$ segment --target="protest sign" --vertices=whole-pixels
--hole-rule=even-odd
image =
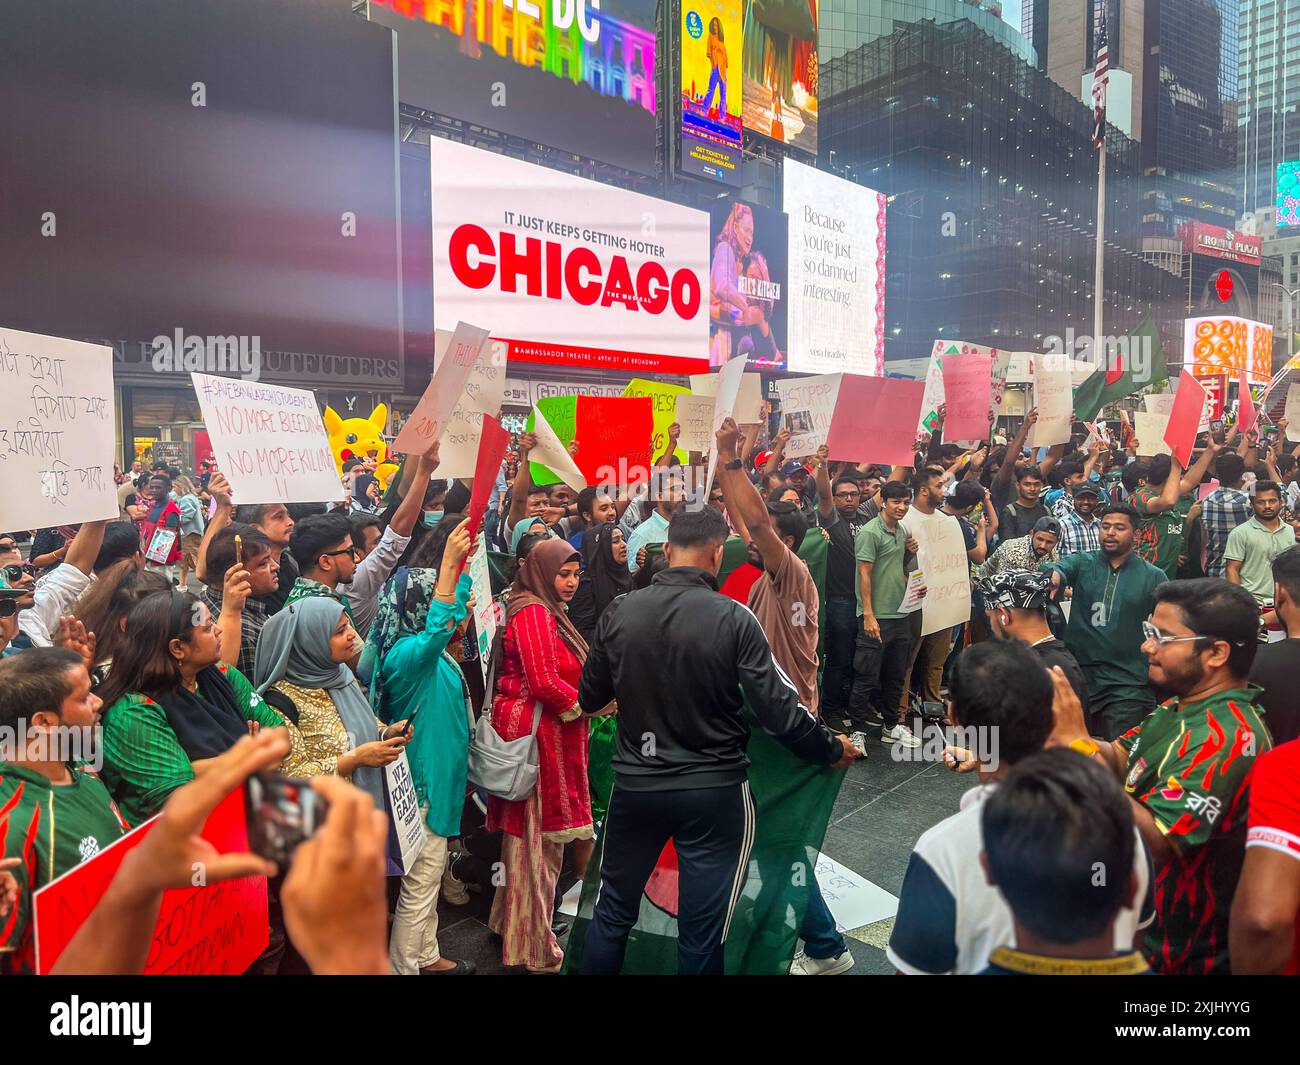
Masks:
[[[933,344],[925,381],[925,390],[917,428],[919,432],[933,433],[939,421],[938,409],[946,403],[943,368],[950,357],[986,356],[991,359],[991,383],[989,413],[996,416],[1000,409],[1011,366],[1011,353],[987,346],[960,341],[946,341],[936,340]],[[945,430],[945,439],[958,439]],[[987,429],[977,439],[987,438]]]
[[[397,453],[423,453],[437,440],[441,440],[448,427],[451,414],[462,394],[475,362],[487,346],[488,331],[460,321],[429,383],[410,416],[403,425],[390,450]]]
[[[1138,442],[1138,456],[1145,457],[1171,453],[1165,442],[1165,431],[1169,418],[1169,413],[1155,413],[1148,411],[1135,411],[1133,429]]]
[[[989,413],[992,396],[992,355],[972,355],[951,357],[944,360],[942,366],[943,383],[946,408],[944,427],[944,440],[987,440],[990,431]]]
[[[922,637],[971,619],[970,573],[964,538],[958,520],[938,511],[925,516],[914,508],[909,510],[903,521],[904,527],[918,544],[917,564],[924,575],[926,594],[922,601]]]
[[[538,402],[526,426],[533,432],[537,414],[541,414],[565,449],[576,440],[577,452],[572,459],[582,483],[574,491],[588,484],[623,484],[638,483],[648,478],[651,464],[650,445],[653,427],[653,411],[649,397],[576,397],[551,397]],[[540,458],[531,464],[531,474],[535,484],[548,484],[563,480],[573,488],[572,473],[562,478],[558,469],[542,465]]]
[[[714,396],[683,395],[676,398],[676,419],[680,426],[681,433],[678,444],[688,452],[697,452],[702,454],[712,450],[714,443],[712,426],[714,403]]]
[[[491,493],[494,487],[510,442],[510,435],[496,419],[486,414],[480,415],[479,448],[474,472],[471,498],[467,514],[470,522],[468,530],[471,537],[477,534],[481,527]]]
[[[762,404],[763,400],[761,375],[754,373],[745,373],[742,378],[733,416],[739,426],[761,423],[762,418]],[[697,396],[716,396],[720,374],[716,373],[690,375],[691,393]]]
[[[1238,428],[1242,435],[1249,433],[1255,426],[1257,419],[1257,412],[1253,400],[1253,396],[1247,381],[1246,372],[1242,371],[1239,379]]]
[[[540,401],[527,422],[528,430],[537,438],[537,444],[529,454],[531,478],[534,484],[553,484],[561,481],[578,493],[586,486],[585,478],[573,460],[567,445],[572,442],[576,415],[576,397],[551,397]],[[564,440],[552,423],[553,419],[568,439]]]
[[[1207,405],[1207,391],[1191,373],[1184,371],[1180,378],[1172,409],[1162,438],[1185,471],[1190,466],[1193,447]]]
[[[1070,440],[1073,411],[1073,398],[1071,370],[1068,360],[1062,355],[1036,355],[1034,365],[1034,404],[1038,412],[1038,419],[1030,432],[1030,445],[1036,447],[1050,446]]]
[[[474,475],[479,449],[479,435],[484,414],[497,418],[505,401],[507,384],[505,351],[508,345],[503,341],[489,340],[480,356],[472,362],[461,393],[449,417],[445,431],[441,435],[437,476],[441,478],[468,478]],[[440,329],[435,335],[435,368],[440,365],[454,334]]]
[[[810,457],[827,441],[839,391],[842,374],[833,373],[802,378],[778,381],[777,388],[781,404],[782,428],[790,431],[790,438],[785,449],[786,458]]]
[[[485,682],[490,664],[490,653],[497,626],[497,605],[492,595],[490,576],[485,538],[480,537],[470,558],[468,567],[471,579],[474,604],[473,613],[479,653],[478,658]]]
[[[1173,393],[1146,394],[1143,398],[1143,408],[1147,413],[1167,415],[1172,411],[1175,398]]]
[[[118,517],[113,468],[116,424],[111,348],[0,327],[0,466],[6,491],[0,494],[0,530],[34,529]]]
[[[917,381],[844,374],[840,384],[827,441],[831,456],[835,459],[896,465],[910,465],[915,461],[916,419],[923,401],[924,383]]]
[[[415,789],[409,763],[405,751],[401,751],[397,760],[383,767],[388,799],[389,814],[387,860],[387,875],[400,876],[408,874],[426,841],[419,797]]]
[[[285,502],[337,502],[344,494],[332,448],[313,392],[307,390],[196,373],[190,374],[216,458],[231,486],[235,504]]]
[[[1287,422],[1286,439],[1293,442],[1300,441],[1300,384],[1294,383],[1289,385],[1285,403],[1284,416]]]
[[[145,974],[190,975],[237,975],[244,972],[269,944],[266,877],[247,877],[243,879],[165,890],[143,970]],[[126,855],[141,843],[154,826],[152,819],[37,891],[32,899],[37,974],[47,974],[103,895]],[[200,835],[221,854],[248,851],[243,789],[235,789],[210,814]]]
[[[917,569],[908,574],[904,597],[899,607],[900,613],[911,613],[921,608],[923,603],[922,591],[925,587],[925,578],[923,570]]]
[[[652,457],[659,457],[667,447],[669,427],[676,421],[676,403],[681,396],[690,395],[692,390],[688,387],[635,378],[622,391],[622,396],[629,398],[650,397],[654,414],[651,447]],[[684,463],[689,460],[688,450],[679,438],[679,445],[673,455]]]
[[[721,427],[723,422],[734,415],[743,378],[744,360],[737,359],[729,362],[716,375],[717,383],[712,424],[714,435]],[[716,474],[717,451],[716,447],[710,449],[706,479],[703,489],[696,500],[701,506],[707,500]]]

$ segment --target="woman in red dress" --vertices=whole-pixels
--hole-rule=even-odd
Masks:
[[[503,938],[503,964],[545,973],[558,972],[564,958],[550,924],[565,843],[594,838],[587,769],[588,723],[578,707],[577,688],[588,646],[567,616],[567,605],[578,588],[579,554],[564,540],[550,540],[535,546],[521,563],[510,596],[492,710],[492,725],[506,741],[529,735],[538,706],[537,744],[539,765],[538,783],[531,797],[518,803],[490,797],[487,828],[501,831],[505,884],[497,892],[488,924]]]

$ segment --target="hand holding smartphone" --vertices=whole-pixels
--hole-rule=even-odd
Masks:
[[[245,782],[246,822],[250,850],[275,863],[282,872],[287,869],[294,852],[301,843],[312,836],[324,822],[328,811],[328,802],[314,790],[308,780],[264,771],[253,774]]]

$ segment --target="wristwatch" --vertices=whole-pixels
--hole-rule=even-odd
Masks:
[[[724,464],[724,469],[729,470],[729,471],[742,469],[744,465],[743,460],[739,458],[735,458]]]

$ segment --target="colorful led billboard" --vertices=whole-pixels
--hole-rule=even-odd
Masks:
[[[708,178],[738,186],[743,134],[742,120],[743,80],[740,73],[743,31],[741,0],[682,0],[681,47],[681,171]]]

